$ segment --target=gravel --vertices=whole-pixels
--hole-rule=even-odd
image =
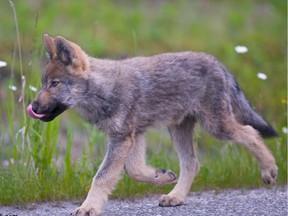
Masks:
[[[107,216],[189,216],[191,215],[196,216],[200,215],[209,216],[262,216],[287,216],[287,186],[270,189],[265,188],[250,190],[234,190],[212,191],[197,193],[191,193],[187,198],[185,205],[166,208],[158,207],[158,200],[161,195],[155,195],[143,198],[116,200],[110,200],[106,205],[102,215]],[[56,216],[69,215],[71,211],[80,204],[76,202],[60,201],[62,202],[55,202],[31,204],[25,207],[23,206],[0,206],[0,216],[48,216],[52,215]]]

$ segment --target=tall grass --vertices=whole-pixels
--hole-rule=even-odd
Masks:
[[[275,156],[279,170],[278,184],[287,184],[287,135],[281,132],[282,127],[287,127],[287,98],[285,72],[286,67],[283,48],[283,25],[283,5],[277,2],[264,4],[245,1],[241,5],[237,3],[211,3],[207,6],[189,1],[179,1],[177,5],[171,2],[158,4],[137,2],[132,4],[125,1],[118,6],[108,1],[98,1],[92,10],[91,5],[82,1],[61,1],[40,5],[37,13],[23,1],[9,1],[3,14],[12,19],[1,19],[6,28],[0,39],[7,42],[0,43],[0,52],[11,67],[4,69],[1,79],[0,110],[1,120],[0,135],[0,204],[23,203],[37,201],[83,198],[88,190],[93,177],[101,162],[106,150],[105,135],[89,124],[81,120],[72,112],[65,113],[50,123],[44,123],[27,117],[25,108],[37,94],[28,86],[35,86],[39,91],[43,64],[43,51],[41,39],[42,32],[47,31],[64,34],[79,43],[92,54],[102,56],[123,56],[141,54],[149,54],[190,49],[214,53],[234,71],[240,83],[259,112],[265,115],[280,132],[280,138],[266,141]],[[201,164],[201,170],[193,185],[192,190],[202,190],[210,188],[251,187],[263,186],[257,163],[250,153],[242,147],[232,143],[223,144],[208,136],[198,127],[194,139]],[[167,132],[161,128],[148,133],[148,163],[163,168],[168,168],[179,174],[178,158]],[[139,196],[152,193],[166,193],[174,186],[160,187],[137,183],[124,175],[112,196],[116,197]],[[239,43],[243,43],[250,49],[247,55],[236,54],[233,47]],[[259,69],[268,74],[268,81],[262,81],[255,77]],[[264,23],[260,18],[263,12],[269,17]],[[210,6],[214,7],[217,14],[209,14]],[[74,15],[87,10],[84,18]],[[8,87],[13,85],[19,87],[15,92]],[[275,32],[272,38],[266,32]],[[13,29],[7,26],[9,22],[14,25]],[[74,28],[83,30],[80,35]],[[70,20],[62,19],[59,14]],[[60,29],[59,24],[66,27]],[[14,52],[10,51],[14,45]]]

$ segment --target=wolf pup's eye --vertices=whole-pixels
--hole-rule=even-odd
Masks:
[[[59,81],[55,80],[51,82],[51,87],[56,87],[59,83]]]

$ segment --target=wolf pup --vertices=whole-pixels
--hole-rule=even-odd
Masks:
[[[72,215],[98,215],[101,211],[105,202],[112,191],[123,169],[132,178],[138,181],[151,183],[159,185],[173,183],[177,183],[173,190],[160,198],[159,205],[164,207],[182,205],[193,181],[199,169],[199,164],[193,144],[192,134],[197,120],[209,134],[223,141],[232,141],[240,144],[247,148],[258,160],[263,180],[267,184],[274,184],[277,174],[277,167],[273,156],[266,146],[262,138],[277,136],[276,131],[264,121],[262,117],[253,110],[233,77],[217,59],[204,53],[186,52],[161,54],[148,57],[138,57],[121,60],[98,59],[89,56],[77,45],[61,36],[54,37],[44,34],[44,46],[49,60],[46,66],[42,81],[42,88],[32,103],[27,108],[27,112],[31,117],[47,122],[52,120],[67,109],[72,108],[79,112],[82,116],[107,134],[109,138],[108,148],[105,158],[94,178],[86,199],[80,207],[73,211]],[[167,125],[178,154],[180,162],[180,175],[178,179],[172,171],[155,168],[146,164],[145,159],[145,139],[144,135],[148,127]]]

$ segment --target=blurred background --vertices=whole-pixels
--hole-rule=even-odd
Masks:
[[[46,60],[42,42],[42,36],[44,32],[54,35],[62,35],[79,44],[90,56],[117,59],[142,55],[147,56],[164,52],[191,51],[206,52],[215,56],[233,73],[253,106],[279,132],[279,138],[266,141],[276,158],[279,169],[278,184],[287,184],[287,17],[287,0],[263,1],[209,0],[195,1],[183,0],[111,1],[97,0],[77,1],[13,0],[15,1],[2,1],[0,12],[0,112],[1,117],[0,136],[0,203],[14,203],[46,200],[83,198],[89,188],[91,180],[99,166],[106,149],[106,136],[80,118],[74,111],[68,111],[49,124],[27,118],[25,108],[37,93],[41,85],[41,76]],[[256,161],[246,150],[232,143],[221,144],[208,135],[199,126],[194,139],[202,167],[191,190],[197,190],[233,187],[256,187],[263,186]],[[165,127],[149,131],[147,138],[149,143],[147,160],[153,165],[171,169],[177,173],[179,169],[177,156]],[[172,186],[158,187],[136,183],[124,176],[112,196],[121,197],[168,192]]]

